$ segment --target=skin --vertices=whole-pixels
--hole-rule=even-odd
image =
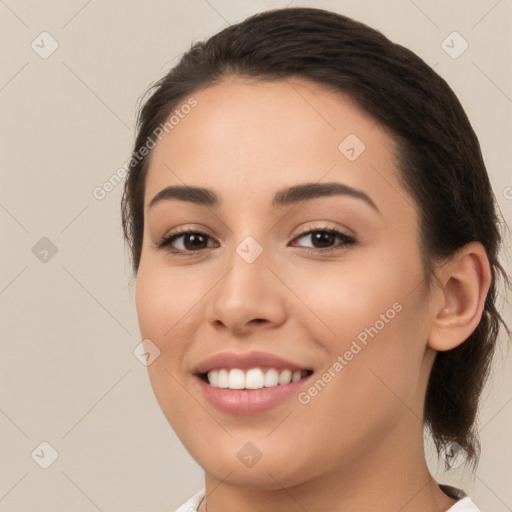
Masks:
[[[208,512],[255,511],[445,511],[456,502],[441,491],[427,469],[424,455],[422,410],[428,378],[437,350],[448,350],[463,342],[479,322],[489,281],[489,266],[482,246],[472,243],[438,270],[438,282],[429,287],[421,264],[417,206],[399,182],[392,136],[347,97],[306,81],[255,82],[229,76],[221,83],[194,93],[199,104],[154,147],[146,182],[144,238],[136,289],[136,305],[142,337],[157,345],[161,354],[148,368],[151,384],[164,414],[190,454],[204,470]],[[293,397],[280,406],[251,417],[221,413],[203,397],[191,372],[200,361],[219,352],[269,351],[315,370],[314,381],[351,347],[352,341],[398,301],[402,308],[306,406]],[[296,206],[274,208],[270,203],[277,189],[307,182],[339,182],[364,191],[379,208],[377,212],[360,199],[342,195],[317,198]],[[222,206],[213,208],[176,200],[160,202],[149,210],[149,201],[167,185],[198,185],[212,190],[222,199]],[[203,249],[197,250],[186,236],[174,241],[174,249],[190,250],[182,256],[155,247],[159,239],[179,227],[207,233]],[[331,242],[332,252],[308,252],[308,248],[323,247],[298,230],[334,228],[355,238],[357,243],[345,246],[337,237]],[[349,134],[355,134],[367,147],[355,161],[349,161],[337,148]],[[249,235],[264,249],[261,255],[249,265],[235,249]],[[261,459],[248,469],[236,455],[248,441],[261,452]]]

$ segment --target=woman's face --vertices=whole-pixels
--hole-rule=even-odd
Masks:
[[[421,441],[423,397],[434,353],[427,345],[429,333],[429,295],[421,265],[417,211],[412,199],[399,183],[392,138],[374,119],[361,112],[349,99],[302,80],[254,83],[233,78],[194,94],[197,106],[180,109],[171,129],[154,148],[146,184],[143,246],[136,290],[136,303],[142,339],[150,339],[149,352],[160,354],[148,367],[151,383],[163,412],[189,452],[211,477],[252,488],[281,488],[363,467],[387,459],[387,466],[406,460],[411,454],[399,447]],[[153,198],[166,187],[208,188],[211,195],[195,193],[190,197],[173,198],[171,193],[150,205]],[[158,242],[178,230],[193,231],[158,249]],[[200,201],[214,194],[217,202]]]

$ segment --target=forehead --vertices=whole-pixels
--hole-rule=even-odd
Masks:
[[[388,193],[398,186],[397,177],[398,173],[394,156],[395,144],[390,134],[373,118],[361,110],[351,98],[344,94],[331,91],[318,84],[302,80],[264,81],[230,78],[216,85],[193,93],[194,107],[180,110],[191,98],[187,98],[173,110],[173,128],[160,139],[153,151],[146,181],[145,206],[164,187],[174,184],[206,187],[218,191],[220,195],[241,200],[241,192],[251,193],[251,198],[261,197],[266,200],[278,189],[301,182],[340,181],[348,185],[381,194],[386,191],[381,187],[387,182]]]

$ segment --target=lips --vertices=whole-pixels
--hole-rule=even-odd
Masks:
[[[231,352],[220,353],[206,359],[197,365],[193,371],[196,385],[209,403],[221,411],[233,415],[250,415],[262,413],[296,397],[313,372],[312,368],[270,353],[254,351],[242,354]],[[222,374],[229,374],[229,379],[222,384]],[[264,385],[262,388],[261,377],[262,372],[266,372]],[[279,375],[278,382],[274,381],[277,374]],[[250,373],[255,374],[248,380]],[[213,378],[214,382],[209,381]]]

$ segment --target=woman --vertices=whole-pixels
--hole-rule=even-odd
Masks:
[[[292,8],[262,12],[193,46],[153,88],[140,113],[137,138],[122,202],[123,225],[137,279],[136,304],[141,334],[153,361],[148,367],[152,387],[166,417],[193,458],[205,470],[205,489],[189,499],[178,511],[314,511],[369,510],[410,512],[479,510],[463,490],[435,482],[427,467],[423,445],[424,428],[429,430],[440,455],[450,464],[450,453],[476,466],[479,450],[475,421],[478,399],[489,370],[501,319],[495,305],[498,274],[506,276],[499,262],[500,233],[492,191],[476,137],[457,98],[443,79],[414,54],[367,26],[335,13],[313,8]]]

